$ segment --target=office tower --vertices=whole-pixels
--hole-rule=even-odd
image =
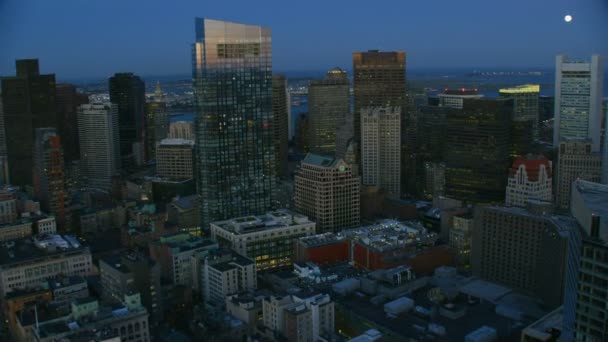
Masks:
[[[571,262],[573,266],[571,271],[576,271],[574,285],[569,288],[570,293],[565,296],[564,309],[564,330],[569,332],[573,329],[574,335],[566,334],[565,337],[577,341],[604,341],[608,339],[608,333],[605,328],[608,323],[608,309],[606,305],[608,298],[606,287],[608,283],[608,275],[605,271],[606,257],[608,253],[608,206],[608,186],[586,181],[578,180],[573,184],[572,195],[571,213],[581,227],[581,244],[578,255],[572,255]]]
[[[298,117],[296,123],[295,141],[296,149],[299,153],[308,153],[309,150],[308,139],[309,124],[308,113],[301,113]]]
[[[608,103],[605,108],[604,129],[603,149],[602,152],[602,184],[608,184]]]
[[[145,146],[146,123],[145,110],[145,84],[140,78],[132,73],[117,73],[109,79],[109,84],[110,102],[117,105],[119,130],[120,155],[124,164],[121,166],[126,167],[137,159],[141,147]]]
[[[17,201],[16,194],[10,190],[0,189],[0,226],[5,224],[14,222],[17,218]]]
[[[578,179],[594,182],[599,182],[601,178],[601,154],[593,152],[593,142],[588,139],[578,140],[580,139],[570,139],[564,138],[559,144],[557,167],[557,178],[555,187],[555,196],[556,205],[562,209],[568,209],[570,205],[570,198],[572,182]]]
[[[192,140],[176,139],[163,139],[157,146],[157,158],[156,163],[157,175],[161,177],[177,180],[190,179],[193,177],[194,143]]]
[[[444,92],[438,95],[439,101],[439,106],[443,107],[447,107],[461,109],[463,108],[464,102],[467,99],[479,99],[483,98],[483,95],[478,93],[478,89],[472,89],[463,88],[459,89],[445,89]]]
[[[552,175],[553,171],[552,166],[552,162],[542,155],[532,155],[528,155],[519,157],[515,159],[509,173],[508,181],[506,191],[506,198],[505,202],[506,206],[512,206],[525,207],[530,199],[550,202],[553,198],[552,186],[553,180]]]
[[[558,146],[562,138],[591,139],[593,152],[600,152],[600,133],[602,120],[601,107],[603,92],[603,61],[599,55],[593,55],[590,62],[584,62],[574,61],[563,55],[557,55],[556,60],[555,87],[555,112],[553,145]]]
[[[229,249],[218,249],[210,252],[204,259],[201,275],[202,293],[205,302],[219,304],[223,304],[227,296],[245,292],[254,291],[257,287],[257,277],[255,263],[252,259],[243,256]]]
[[[400,124],[402,111],[400,107],[365,107],[361,109],[361,143],[362,181],[364,185],[379,187],[385,191],[388,197],[399,199],[401,192],[401,128]]]
[[[61,140],[56,128],[37,128],[34,149],[34,164],[33,175],[34,195],[40,201],[41,209],[54,215],[60,228],[64,230],[65,220],[66,194],[64,168],[64,160]]]
[[[385,106],[400,107],[404,111],[406,107],[406,56],[405,52],[381,52],[377,50],[372,50],[365,52],[353,52],[354,102],[355,141],[361,142],[360,117],[362,108],[367,107]],[[405,119],[402,112],[402,120]],[[403,132],[406,128],[402,127]]]
[[[2,87],[0,87],[0,158],[1,158],[5,159],[7,155],[6,144],[6,137],[4,121],[4,114],[2,102]]]
[[[272,81],[272,105],[274,142],[275,144],[275,159],[277,171],[277,176],[281,178],[286,178],[288,173],[287,166],[288,159],[289,127],[289,123],[290,103],[288,98],[287,85],[287,78],[283,75],[274,75]]]
[[[443,196],[445,192],[445,164],[441,162],[425,162],[424,167],[425,175],[424,173],[425,181],[425,185],[424,192],[427,198],[434,198],[439,196]]]
[[[453,215],[452,220],[452,224],[449,230],[449,245],[457,251],[458,266],[466,268],[470,267],[471,259],[472,238],[474,223],[475,223],[474,216],[469,212],[463,212],[465,213]]]
[[[338,124],[336,134],[336,150],[335,154],[336,158],[340,158],[344,159],[346,155],[349,144],[353,141],[354,133],[354,118],[352,113],[348,113]]]
[[[75,86],[70,84],[56,84],[56,99],[58,132],[62,142],[66,164],[80,159],[80,147],[78,135],[77,114],[78,108],[81,104],[85,104],[89,102],[87,95],[78,92]]]
[[[116,105],[112,104],[98,104],[85,104],[80,106],[78,110],[78,123],[80,147],[81,156],[80,160],[81,168],[81,174],[84,179],[84,183],[89,187],[98,188],[106,190],[111,190],[111,178],[120,170],[120,146],[118,120],[118,109]]]
[[[305,214],[316,223],[316,233],[333,232],[338,232],[344,229],[356,227],[360,224],[360,177],[354,175],[351,167],[342,160],[310,153],[305,157],[295,175],[295,184],[294,199],[296,211]]]
[[[337,67],[327,72],[325,79],[312,81],[309,86],[308,91],[309,120],[308,141],[309,148],[311,152],[321,154],[334,155],[336,150],[336,133],[338,126],[338,122],[343,122],[345,117],[349,114],[350,110],[349,97],[349,82],[346,72]]]
[[[538,137],[539,110],[540,112],[539,99],[540,85],[528,84],[510,88],[503,88],[499,90],[499,98],[509,98],[515,100],[512,121],[531,121],[532,123],[534,137]]]
[[[33,148],[36,128],[45,127],[56,127],[56,103],[55,74],[40,74],[37,59],[16,60],[16,76],[2,78],[1,85],[2,102],[6,143],[7,158],[11,183],[15,185],[22,185],[31,184],[32,179],[33,155]]]
[[[156,145],[163,139],[167,138],[169,127],[169,115],[166,104],[163,100],[159,85],[157,85],[157,90],[155,93],[154,101],[146,103],[145,109],[146,117],[146,156],[148,160],[156,159]]]
[[[533,209],[498,207],[488,207],[479,207],[475,215],[472,242],[472,271],[473,275],[493,282],[497,282],[542,300],[547,307],[554,308],[562,304],[564,292],[564,282],[566,275],[566,264],[570,231],[575,225],[570,218],[540,214]],[[550,203],[539,204],[545,208],[550,207]]]
[[[269,28],[208,19],[196,18],[196,41],[193,47],[193,66],[194,94],[197,105],[196,136],[197,155],[196,160],[198,191],[202,198],[202,226],[205,230],[210,222],[229,218],[262,213],[271,209],[276,179],[275,157],[272,126],[272,87],[271,36]]]
[[[169,124],[169,130],[167,138],[174,139],[182,139],[195,141],[194,129],[194,126],[192,122],[182,121],[176,121],[178,122],[173,122]]]
[[[238,253],[254,260],[258,271],[290,267],[295,260],[294,245],[298,238],[315,234],[315,223],[305,216],[283,209],[257,216],[237,217],[222,221],[212,222],[210,226],[211,237],[223,247],[230,248]]]
[[[475,203],[483,203],[502,202],[504,198],[509,162],[510,126],[513,107],[513,100],[465,99],[461,111],[454,112],[447,116],[447,133],[444,153],[446,168],[446,196],[455,199]]]

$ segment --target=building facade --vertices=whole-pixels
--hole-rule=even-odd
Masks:
[[[78,124],[77,119],[78,107],[82,104],[87,104],[89,101],[87,95],[80,93],[74,85],[68,84],[56,84],[56,97],[58,133],[61,138],[64,151],[64,156],[67,163],[80,159],[80,148],[78,132]]]
[[[117,106],[112,104],[86,104],[80,106],[78,112],[78,122],[80,146],[81,157],[80,162],[81,168],[81,172],[84,182],[87,186],[107,190],[111,190],[111,178],[120,170],[120,150],[118,122],[118,113]]]
[[[145,85],[139,76],[129,73],[117,73],[109,79],[109,84],[110,102],[117,106],[120,152],[121,159],[124,158],[127,164],[133,162],[134,152],[134,144],[138,144],[141,147],[145,146],[146,125],[145,106]]]
[[[580,139],[590,139],[592,143],[592,152],[600,152],[600,147],[602,118],[603,72],[603,61],[599,55],[593,55],[590,62],[574,61],[563,55],[557,55],[556,60],[555,85],[555,105],[553,145],[558,146],[563,138]]]
[[[177,180],[182,179],[189,179],[193,178],[194,172],[194,141],[181,139],[164,139],[157,145],[156,152],[156,167],[158,176],[165,178],[173,179]]]
[[[285,210],[279,210],[262,215],[234,218],[229,220],[213,222],[210,229],[211,237],[222,247],[230,248],[242,255],[255,260],[257,270],[262,271],[280,268],[291,267],[295,259],[294,244],[298,238],[315,234],[315,223],[309,220],[308,217]]]
[[[507,184],[505,204],[511,206],[525,207],[530,199],[552,202],[553,196],[552,186],[553,182],[552,173],[552,162],[542,155],[527,155],[519,157],[514,161],[509,173],[508,184]]]
[[[392,198],[400,198],[401,192],[401,112],[401,107],[366,107],[361,109],[361,147],[362,181],[364,185],[378,187],[386,191],[387,195]]]
[[[288,170],[287,169],[288,155],[290,111],[291,104],[289,100],[289,96],[287,86],[287,78],[283,75],[274,75],[272,81],[272,99],[273,129],[274,135],[273,139],[275,144],[275,159],[277,171],[277,177],[286,178]]]
[[[255,263],[253,260],[242,256],[230,250],[221,249],[212,252],[207,255],[202,266],[201,275],[202,293],[206,302],[217,304],[224,304],[225,300],[229,295],[233,295],[238,293],[254,291],[257,287],[257,279]]]
[[[48,213],[54,214],[56,220],[61,229],[65,229],[65,223],[66,215],[65,211],[66,203],[66,192],[64,168],[64,157],[61,139],[55,128],[37,128],[34,149],[34,164],[33,175],[34,195],[40,201],[41,209]]]
[[[513,116],[513,121],[526,121],[532,123],[533,135],[534,137],[538,137],[539,112],[540,112],[539,105],[539,98],[540,86],[535,84],[527,84],[515,87],[499,89],[499,97],[504,98],[513,99],[515,102]]]
[[[178,121],[169,123],[169,130],[167,138],[174,139],[182,139],[195,141],[194,129],[194,126],[192,122],[184,121]]]
[[[201,216],[203,229],[207,228],[210,222],[246,215],[259,214],[271,209],[276,179],[275,157],[272,124],[272,87],[271,36],[269,28],[207,19],[197,18],[195,22],[196,39],[193,55],[193,69],[194,91],[197,108],[196,144],[198,153],[196,158],[198,190],[202,198]]]
[[[296,211],[308,216],[317,224],[316,229],[318,233],[329,232],[336,232],[344,229],[358,226],[360,222],[360,177],[354,176],[352,168],[342,160],[309,153],[301,164],[295,175],[295,184],[294,199]]]
[[[599,182],[601,179],[601,154],[593,152],[593,142],[587,139],[583,140],[564,138],[559,144],[557,170],[557,176],[555,188],[555,197],[556,205],[562,209],[568,209],[570,205],[570,199],[572,183],[577,179],[587,180],[593,182]]]

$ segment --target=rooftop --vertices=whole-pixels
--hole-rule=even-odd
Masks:
[[[295,226],[303,224],[309,224],[313,223],[305,215],[298,214],[286,209],[282,209],[280,210],[272,211],[262,215],[254,216],[248,216],[226,220],[224,221],[212,222],[211,225],[219,227],[234,234],[245,234],[260,231]]]
[[[321,167],[335,167],[339,161],[339,159],[334,158],[330,156],[321,155],[312,153],[308,153],[302,162],[304,164],[309,164]]]
[[[538,93],[540,90],[540,85],[536,84],[525,84],[527,85],[522,85],[514,87],[507,88],[503,88],[499,90],[500,95],[501,94],[509,94],[530,93]]]
[[[68,252],[88,250],[88,247],[82,245],[80,241],[75,236],[52,234],[40,234],[35,236],[11,241],[3,242],[0,246],[0,265],[5,266],[26,261],[30,261]]]
[[[401,222],[394,220],[384,220],[375,224],[354,229],[346,230],[338,233],[338,236],[358,241],[358,242],[377,250],[384,251],[422,244],[434,244],[438,237],[436,233],[427,231],[420,222],[415,221],[409,222]]]
[[[586,207],[590,209],[593,213],[599,216],[604,217],[608,216],[608,185],[601,184],[582,180],[578,179],[575,183],[575,186],[582,198],[585,203]]]
[[[178,207],[183,210],[191,209],[195,208],[194,206],[195,202],[200,201],[200,195],[196,194],[192,195],[180,197],[175,200],[174,200],[172,204]]]
[[[307,247],[317,247],[331,244],[345,240],[344,237],[335,235],[334,233],[329,232],[310,236],[300,237],[298,241]]]
[[[163,146],[171,146],[169,145],[176,146],[194,146],[194,142],[193,140],[174,138],[166,138],[161,140],[160,145]]]

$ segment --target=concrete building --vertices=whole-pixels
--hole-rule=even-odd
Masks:
[[[441,162],[424,162],[425,178],[425,187],[424,192],[427,198],[433,198],[445,195],[445,164]]]
[[[315,154],[308,154],[301,164],[295,175],[295,189],[294,194],[295,210],[306,215],[316,223],[316,229],[317,233],[328,232],[337,232],[343,229],[359,226],[360,220],[360,177],[353,175],[353,169],[341,159],[336,159]]]
[[[65,211],[67,194],[66,193],[63,150],[60,136],[55,128],[37,128],[34,149],[34,165],[33,174],[34,196],[40,201],[41,209],[54,215],[61,229],[65,230],[66,211]]]
[[[172,139],[176,139],[193,140],[195,139],[193,123],[188,121],[177,121],[169,123],[169,132],[167,138]]]
[[[574,255],[571,260],[576,265],[572,268],[578,271],[576,279],[576,285],[570,288],[571,292],[564,303],[564,324],[565,336],[577,341],[603,341],[608,339],[608,334],[605,327],[608,326],[608,309],[605,304],[608,300],[606,289],[608,282],[608,274],[604,272],[606,260],[608,256],[608,205],[608,185],[578,180],[573,184],[572,195],[571,212],[581,227],[582,243],[578,255]],[[573,337],[568,333],[573,330]]]
[[[401,194],[401,115],[402,111],[400,107],[365,107],[361,109],[361,147],[362,181],[364,185],[371,186],[375,186],[386,191],[389,198],[400,198]]]
[[[163,305],[161,291],[161,276],[160,265],[146,256],[141,254],[131,253],[126,253],[121,255],[116,255],[110,256],[100,259],[99,265],[103,298],[107,300],[119,300],[130,293],[135,292],[139,293],[142,303],[146,308],[150,315],[150,319],[156,322],[161,322],[163,318]]]
[[[508,184],[507,182],[505,205],[512,206],[525,207],[530,199],[532,199],[551,202],[553,198],[552,183],[553,185],[553,175],[552,162],[542,155],[528,155],[522,156],[515,159],[509,173]]]
[[[177,198],[167,205],[167,222],[177,225],[179,229],[190,232],[200,232],[200,211],[201,199],[199,195],[190,195]]]
[[[515,105],[513,115],[513,121],[519,121],[517,122],[527,121],[532,123],[533,135],[534,137],[538,137],[539,112],[539,99],[540,85],[534,84],[528,84],[510,88],[503,88],[499,89],[499,97],[502,98],[512,99],[515,101]]]
[[[67,164],[80,159],[80,146],[78,134],[78,126],[77,119],[78,105],[89,103],[88,95],[82,93],[78,91],[77,87],[71,84],[56,84],[57,127],[59,135],[61,139],[65,159]]]
[[[452,225],[449,231],[449,245],[457,251],[458,255],[458,265],[463,268],[470,268],[471,260],[472,239],[474,223],[474,216],[470,213],[466,213],[462,214],[457,214],[452,217]]]
[[[189,179],[193,177],[194,145],[194,141],[190,140],[176,139],[162,139],[156,149],[156,168],[158,176],[171,179]]]
[[[106,190],[110,190],[112,185],[111,178],[120,170],[120,150],[118,128],[118,110],[115,104],[86,104],[80,106],[78,110],[78,125],[81,157],[80,161],[82,177],[86,186]]]
[[[183,285],[193,289],[194,281],[194,277],[192,261],[192,256],[202,251],[217,249],[217,244],[210,240],[201,238],[185,232],[178,233],[162,236],[156,241],[149,244],[149,253],[151,258],[160,264],[162,277],[175,285]]]
[[[80,275],[85,276],[91,274],[93,267],[89,247],[83,246],[74,236],[45,234],[29,238],[17,240],[3,244],[0,248],[0,293],[3,295],[16,290],[30,289],[39,287],[46,279],[60,274],[67,275]]]
[[[601,141],[603,81],[603,61],[599,55],[593,55],[590,62],[574,61],[563,55],[557,55],[556,60],[555,85],[555,112],[553,145],[558,146],[563,138],[578,139],[591,139],[591,152],[599,152]]]
[[[282,178],[286,178],[288,173],[288,157],[290,121],[290,113],[291,103],[289,97],[287,86],[287,78],[283,75],[273,75],[272,84],[272,101],[273,123],[273,139],[275,143],[275,157],[277,172],[277,177]]]
[[[201,275],[202,294],[206,302],[210,303],[223,305],[227,296],[243,292],[249,292],[257,289],[257,277],[255,263],[252,259],[247,258],[227,249],[212,250],[205,258],[202,266]]]
[[[0,241],[8,241],[25,238],[31,236],[32,236],[33,228],[32,230],[33,223],[31,219],[25,218],[23,219],[15,220],[11,223],[0,225]]]
[[[220,246],[230,248],[242,255],[255,260],[257,270],[262,271],[287,267],[291,267],[294,260],[294,243],[298,238],[315,234],[315,223],[309,220],[306,216],[297,214],[287,210],[279,210],[262,215],[242,217],[224,221],[212,222],[210,230],[211,236]]]
[[[565,139],[559,142],[557,169],[557,175],[555,193],[555,201],[557,206],[562,209],[568,209],[570,205],[570,198],[572,182],[578,179],[594,182],[599,182],[601,178],[601,154],[593,152],[593,143],[591,140]]]
[[[59,310],[69,309],[72,301],[80,299],[88,298],[90,295],[87,282],[85,277],[79,275],[77,276],[59,276],[48,279],[43,287],[44,288],[48,288],[52,295],[51,305]]]
[[[475,222],[472,241],[472,275],[491,281],[500,283],[542,300],[547,307],[554,308],[562,304],[564,293],[568,247],[571,230],[575,227],[574,221],[565,217],[551,216],[540,213],[550,207],[549,203],[530,203],[530,209],[511,207],[480,207],[475,214]]]
[[[460,89],[445,89],[444,92],[438,95],[439,101],[439,106],[443,107],[447,107],[461,109],[463,108],[464,102],[467,99],[480,99],[484,97],[482,94],[479,94],[477,89],[469,89],[464,88]]]
[[[0,189],[0,224],[4,224],[11,223],[17,218],[17,199],[15,194],[13,191],[9,191],[9,189]]]
[[[315,80],[310,83],[308,90],[308,106],[309,110],[308,119],[309,126],[308,133],[308,145],[310,152],[331,155],[335,155],[336,149],[336,134],[339,122],[343,122],[345,117],[349,114],[350,110],[349,95],[349,81],[346,72],[339,68],[335,68],[327,72],[325,79],[321,80]]]
[[[296,253],[296,261],[300,263],[312,262],[318,265],[334,264],[349,261],[350,246],[350,242],[342,236],[338,236],[333,233],[330,232],[309,236],[299,238],[295,245]]]

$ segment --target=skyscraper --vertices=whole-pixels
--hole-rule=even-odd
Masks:
[[[376,186],[386,191],[387,195],[392,198],[399,198],[401,193],[401,133],[400,129],[401,111],[401,107],[367,107],[361,109],[361,141],[362,181],[364,185],[372,186]]]
[[[446,196],[451,198],[474,203],[482,203],[503,202],[509,165],[510,127],[513,108],[513,100],[501,99],[492,100],[486,99],[464,99],[463,110],[451,113],[447,118],[447,134],[444,154],[446,167]]]
[[[589,139],[573,139],[563,138],[559,144],[557,171],[557,178],[555,188],[555,196],[556,205],[562,209],[568,209],[570,205],[571,186],[574,181],[578,179],[594,182],[599,182],[601,178],[601,154],[592,151],[593,142]]]
[[[603,65],[602,58],[598,55],[593,55],[590,62],[582,62],[570,60],[565,55],[558,55],[556,59],[554,136],[553,141],[554,146],[558,146],[561,138],[591,139],[593,152],[600,152],[600,134],[602,119],[601,111],[603,91]]]
[[[33,175],[34,195],[40,201],[42,209],[54,215],[60,229],[63,229],[65,224],[65,207],[66,197],[63,150],[60,137],[55,128],[37,128],[34,149],[34,164]]]
[[[339,122],[344,122],[350,111],[349,98],[349,83],[346,72],[337,67],[327,72],[325,79],[312,81],[309,87],[308,93],[309,107],[309,116],[308,145],[311,152],[330,155],[335,155],[336,149],[336,134]]]
[[[78,106],[88,103],[88,96],[78,92],[75,86],[70,84],[56,84],[56,99],[58,132],[62,142],[62,146],[64,150],[64,157],[67,163],[77,160],[79,160],[80,156],[77,120],[77,114]]]
[[[208,19],[195,18],[196,41],[193,46],[193,86],[197,109],[196,132],[198,188],[202,199],[201,219],[203,229],[207,229],[209,222],[253,214],[260,214],[271,209],[276,180],[276,171],[272,124],[272,87],[271,36],[269,28]]]
[[[33,148],[36,128],[45,127],[56,127],[56,103],[55,74],[40,74],[38,60],[34,59],[16,60],[16,76],[3,78],[1,82],[1,89],[7,152],[10,178],[12,184],[19,185],[31,184],[32,179],[33,155]]]
[[[272,106],[274,139],[275,147],[275,158],[278,177],[283,178],[287,177],[288,149],[288,144],[289,140],[288,136],[289,132],[289,109],[290,105],[288,97],[287,86],[287,78],[283,75],[274,75],[272,81]]]
[[[513,121],[525,121],[532,122],[533,136],[538,137],[539,109],[539,98],[540,86],[533,84],[527,84],[510,88],[503,88],[499,90],[499,98],[507,98],[514,99],[515,103],[514,104]]]
[[[156,145],[163,139],[167,138],[169,130],[169,116],[166,104],[163,100],[159,85],[157,85],[157,91],[156,89],[154,100],[146,103],[145,112],[146,110],[146,158],[149,160],[156,158]]]
[[[110,102],[117,105],[119,125],[120,155],[124,162],[127,164],[134,162],[136,157],[134,152],[141,151],[145,143],[145,131],[146,127],[145,108],[145,84],[140,78],[132,73],[116,73],[109,81]]]
[[[406,107],[406,56],[405,52],[381,52],[377,50],[370,50],[366,52],[357,52],[353,53],[354,99],[354,105],[355,141],[361,142],[360,117],[362,108],[372,106],[385,106],[400,107],[403,111]],[[402,115],[402,122],[404,118]]]
[[[330,157],[309,153],[302,162],[295,176],[295,188],[294,195],[295,209],[311,218],[316,224],[316,233],[331,232],[337,232],[347,228],[352,228],[358,226],[360,222],[360,177],[353,175],[353,169],[341,159],[337,159]]]
[[[97,104],[85,104],[80,106],[78,110],[78,122],[81,158],[81,173],[87,186],[107,190],[111,190],[111,178],[120,170],[120,149],[118,121],[118,110],[117,105],[108,103],[104,104],[95,103]]]

